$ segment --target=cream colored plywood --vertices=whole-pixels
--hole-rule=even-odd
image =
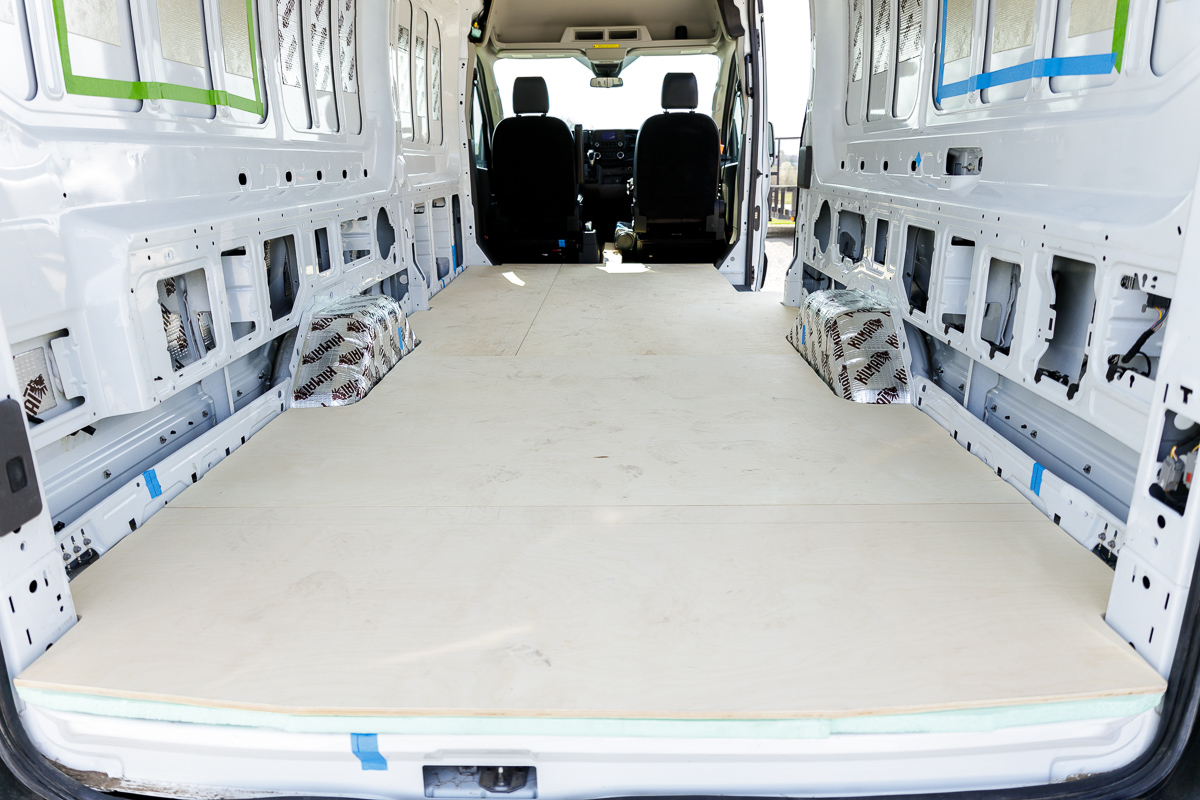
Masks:
[[[173,506],[314,507],[328,503],[331,490],[348,503],[396,505],[857,504],[996,502],[1026,503],[1023,498],[913,406],[855,406],[833,395],[798,356],[714,356],[476,357],[434,358],[419,348],[360,402],[332,414],[326,409],[292,409],[173,502]]]
[[[736,294],[712,268],[676,267],[613,275],[588,267],[473,268],[435,297],[433,310],[412,319],[423,344],[358,404],[338,409],[295,409],[285,413],[75,580],[72,589],[82,621],[17,680],[19,687],[295,714],[693,719],[761,719],[906,713],[1160,693],[1164,682],[1101,619],[1113,574],[914,407],[857,405],[838,399],[782,341],[794,315],[769,297]]]
[[[1161,681],[1100,619],[1112,572],[1044,521],[888,522],[807,521],[807,509],[793,509],[789,521],[745,524],[723,515],[714,522],[614,522],[442,521],[434,509],[411,515],[392,508],[244,511],[168,509],[75,582],[81,624],[21,677],[22,685],[46,688],[100,687],[118,695],[314,713],[461,714],[556,716],[751,718],[920,711],[1161,690]]]

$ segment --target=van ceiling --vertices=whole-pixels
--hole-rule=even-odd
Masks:
[[[495,0],[490,13],[489,26],[493,34],[506,43],[559,42],[568,27],[632,26],[645,25],[654,39],[673,39],[676,26],[687,25],[689,38],[712,38],[721,28],[721,14],[717,0],[606,0],[602,2],[582,2],[578,0]]]

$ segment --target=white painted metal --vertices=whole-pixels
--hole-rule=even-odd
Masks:
[[[786,301],[797,305],[806,288],[802,270],[808,264],[811,288],[834,281],[884,298],[909,325],[909,345],[923,333],[962,358],[961,374],[954,379],[928,380],[919,395],[922,407],[1088,548],[1103,544],[1119,556],[1106,620],[1165,676],[1170,668],[1200,538],[1200,513],[1194,500],[1182,516],[1148,495],[1158,471],[1158,449],[1168,410],[1196,421],[1200,364],[1186,345],[1200,335],[1195,195],[1200,155],[1187,141],[1200,99],[1200,48],[1154,21],[1165,13],[1151,2],[1130,2],[1121,67],[1093,78],[1034,78],[937,100],[942,3],[925,0],[919,100],[910,115],[867,113],[865,92],[851,77],[849,3],[814,3],[814,82],[805,142],[813,147],[814,175],[797,227],[797,255],[786,282]],[[1040,473],[1030,441],[1004,438],[998,418],[986,425],[988,392],[999,379],[1055,414],[1042,419],[1073,420],[1094,432],[1075,441],[1077,455],[1092,449],[1101,459],[1077,474]],[[1056,255],[1094,265],[1095,306],[1084,345],[1088,365],[1076,392],[1036,373],[1057,319],[1066,320],[1067,301],[1056,302],[1052,273]],[[1152,378],[1131,373],[1106,381],[1106,362],[1146,328],[1139,294],[1123,293],[1121,277],[1136,276],[1151,292],[1173,299],[1165,330],[1152,340],[1162,349]],[[988,266],[994,258],[1022,265],[1011,355],[993,351],[980,335]],[[1023,61],[1016,54],[1028,51],[1039,59],[1106,52],[1113,47],[1113,32],[1075,41],[1057,35],[1071,4],[1040,3],[1033,24],[1033,44],[996,52],[997,65]],[[903,277],[907,229],[911,224],[936,232],[928,313],[911,308]],[[946,66],[945,84],[985,72],[993,43],[988,2],[975,2],[970,57]],[[837,253],[837,218],[842,209],[867,217],[867,240],[863,258],[855,263]],[[1107,470],[1126,475],[1127,507],[1088,489],[1085,474]],[[985,165],[980,173],[948,174],[949,149],[981,148]],[[886,257],[871,257],[876,220],[889,221]],[[818,217],[827,202],[833,222],[827,248],[818,244]],[[952,237],[974,242],[972,257],[956,266]],[[946,326],[940,316],[955,306],[965,313],[964,332]],[[864,16],[866,52],[871,52],[871,2],[853,4]],[[964,5],[947,0],[952,18]]]
[[[627,795],[712,795],[716,794],[828,796],[990,788],[1056,782],[1125,765],[1146,747],[1157,727],[1158,713],[1152,710],[1131,719],[1049,724],[973,733],[869,734],[835,735],[822,739],[713,739],[378,735],[378,747],[388,769],[367,772],[351,751],[349,734],[300,734],[269,730],[107,718],[30,707],[25,713],[27,728],[41,749],[69,768],[117,777],[108,787],[132,790],[190,785],[192,794],[246,796],[266,791],[406,799],[423,797],[422,766],[487,764],[537,767],[538,796],[550,800],[570,800]]]

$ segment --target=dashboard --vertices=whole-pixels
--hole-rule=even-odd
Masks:
[[[598,129],[583,131],[583,141],[585,184],[614,185],[624,186],[633,175],[635,144],[638,131],[630,129]]]

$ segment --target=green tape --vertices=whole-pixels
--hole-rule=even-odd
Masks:
[[[244,98],[219,90],[210,90],[176,84],[148,81],[126,81],[75,75],[71,63],[63,0],[53,0],[53,10],[66,91],[70,94],[133,100],[155,100],[162,99],[206,105],[223,105],[263,116],[256,59],[255,35],[253,21],[252,0],[247,0],[246,6],[250,36],[250,51],[255,100]]]
[[[1115,55],[1114,68],[1118,74],[1121,73],[1128,18],[1129,0],[1117,0],[1116,11],[1114,24],[1112,50]]]
[[[904,714],[765,720],[701,720],[473,717],[416,717],[300,715],[99,696],[17,686],[18,695],[28,704],[45,709],[122,718],[275,729],[293,733],[355,733],[367,728],[378,733],[409,735],[492,735],[687,738],[823,739],[835,734],[874,734],[987,732],[1010,727],[1107,718],[1129,718],[1155,708],[1162,699],[1162,693],[1001,707]]]

